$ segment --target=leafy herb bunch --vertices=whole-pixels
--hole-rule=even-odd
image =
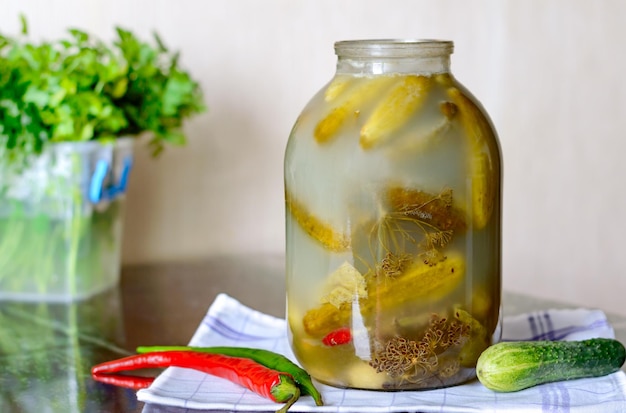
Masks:
[[[48,142],[101,140],[103,141],[150,132],[152,136],[150,143],[155,154],[160,152],[166,143],[184,145],[186,138],[181,127],[185,119],[204,110],[200,85],[178,66],[178,53],[170,53],[156,33],[153,44],[142,41],[129,31],[117,27],[117,39],[109,45],[80,30],[68,30],[70,37],[58,41],[37,43],[26,41],[27,29],[26,20],[22,19],[22,36],[18,39],[0,35],[0,157],[7,157],[11,160],[25,159],[34,154],[39,154]]]

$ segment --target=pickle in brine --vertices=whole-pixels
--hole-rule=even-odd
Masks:
[[[497,194],[496,181],[497,166],[493,164],[499,150],[496,145],[496,139],[490,123],[481,110],[474,102],[457,88],[452,87],[448,89],[448,95],[458,108],[459,112],[457,116],[460,120],[461,125],[469,141],[470,157],[470,169],[472,177],[472,213],[473,223],[476,228],[480,229],[486,226],[492,214]]]
[[[393,311],[399,307],[407,305],[414,301],[419,302],[438,300],[452,292],[463,280],[465,273],[465,262],[462,256],[451,253],[445,260],[433,265],[429,265],[417,260],[400,275],[396,277],[382,279],[370,273],[367,289],[367,297],[359,301],[361,313],[365,318],[375,313]],[[344,303],[339,308],[327,302],[318,307],[308,311],[303,318],[303,325],[306,332],[312,336],[321,336],[340,327],[347,326],[351,318],[351,303]]]
[[[490,342],[486,328],[468,312],[458,307],[455,312],[455,317],[463,323],[469,326],[470,330],[468,341],[464,344],[459,354],[459,360],[462,366],[467,367],[474,367],[480,355],[490,344]]]
[[[319,143],[326,143],[333,139],[338,133],[342,126],[352,117],[358,116],[365,106],[369,104],[387,87],[395,80],[395,76],[370,77],[356,78],[351,82],[355,84],[336,98],[337,104],[331,108],[329,112],[322,118],[316,126],[314,132],[314,138]],[[331,90],[331,95],[335,94]]]
[[[350,239],[349,235],[344,234],[335,230],[332,226],[313,215],[303,204],[298,201],[287,191],[285,193],[286,209],[305,232],[310,236],[317,241],[326,249],[335,252],[342,252],[347,251],[350,247]]]
[[[465,262],[461,254],[449,254],[446,259],[434,265],[429,265],[417,259],[404,273],[396,278],[380,280],[372,277],[368,286],[368,298],[365,303],[366,310],[377,311],[387,311],[401,306],[414,300],[419,301],[435,301],[444,297],[457,287],[463,279],[465,274]]]
[[[332,102],[348,89],[350,85],[354,82],[354,77],[350,76],[344,76],[338,75],[329,83],[324,92],[324,97],[326,102]]]
[[[303,326],[306,333],[314,337],[321,337],[334,330],[348,325],[351,318],[351,304],[347,303],[344,304],[338,308],[329,303],[325,303],[320,306],[310,310],[303,316]]]
[[[448,101],[439,103],[439,111],[442,116],[433,123],[426,127],[419,123],[414,127],[410,128],[399,136],[393,139],[393,143],[387,150],[387,156],[391,159],[413,159],[417,154],[424,153],[430,148],[432,148],[443,141],[451,127],[457,111],[456,105]]]
[[[360,136],[360,144],[363,149],[370,149],[390,139],[394,134],[397,131],[407,123],[422,106],[425,101],[432,82],[430,77],[415,75],[402,76],[399,82],[393,86],[389,93],[384,97],[374,109],[371,115],[361,129]]]

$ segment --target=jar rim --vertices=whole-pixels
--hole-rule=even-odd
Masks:
[[[453,53],[454,45],[453,41],[448,40],[430,39],[362,39],[360,40],[344,40],[335,42],[334,46],[335,52],[338,57],[356,58],[377,57],[401,58],[402,57],[425,57],[446,56]]]

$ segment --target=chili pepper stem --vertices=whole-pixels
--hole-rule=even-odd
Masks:
[[[287,400],[285,402],[284,406],[275,413],[286,413],[291,406],[299,399],[300,395],[300,389],[296,386],[294,391],[291,397]]]

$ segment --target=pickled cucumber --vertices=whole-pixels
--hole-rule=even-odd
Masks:
[[[368,286],[368,298],[362,306],[367,311],[374,310],[374,304],[377,311],[387,311],[404,305],[413,301],[435,301],[449,294],[463,280],[465,273],[465,259],[459,254],[449,254],[445,260],[431,266],[418,260],[401,275],[391,280],[384,280],[370,279]]]
[[[459,109],[459,116],[462,127],[469,141],[470,157],[470,167],[472,178],[472,221],[476,229],[480,229],[486,226],[493,212],[497,193],[496,180],[497,166],[492,163],[499,149],[493,146],[496,141],[492,127],[480,108],[468,97],[456,87],[452,87],[448,89],[448,95]]]
[[[469,326],[469,339],[462,348],[459,354],[459,360],[461,365],[465,367],[474,367],[480,355],[490,344],[490,340],[486,328],[474,317],[468,312],[458,307],[455,312],[456,319]]]
[[[311,213],[304,205],[299,202],[287,191],[285,193],[286,209],[306,233],[321,244],[326,249],[335,252],[342,252],[350,249],[350,239],[349,235],[341,233],[332,228],[328,223],[324,222]]]
[[[368,278],[367,298],[360,300],[361,314],[365,317],[375,313],[391,311],[401,306],[409,305],[413,302],[436,300],[448,294],[461,283],[465,274],[465,261],[461,255],[451,254],[447,259],[435,265],[428,265],[418,260],[411,265],[404,273],[395,278],[381,280],[374,276]],[[303,318],[303,327],[308,334],[314,337],[319,337],[331,331],[348,324],[351,317],[351,304],[345,303],[337,307],[328,302],[314,309],[309,310]]]
[[[382,76],[378,77],[355,79],[356,84],[347,91],[346,96],[341,99],[336,99],[340,102],[325,115],[316,126],[314,130],[314,138],[319,143],[326,143],[336,136],[341,127],[352,117],[357,117],[365,105],[368,105],[378,97],[382,90],[389,86],[397,78],[394,76]]]
[[[349,303],[345,303],[338,308],[329,303],[325,303],[318,307],[307,311],[303,318],[303,326],[306,333],[313,337],[321,337],[334,330],[348,325],[351,317],[351,306]]]
[[[413,159],[420,154],[425,153],[445,141],[445,137],[452,137],[448,133],[452,127],[454,119],[458,110],[452,102],[441,102],[439,105],[439,111],[443,116],[427,126],[418,123],[417,127],[410,128],[406,131],[399,133],[400,136],[390,140],[391,144],[386,146],[386,156],[391,160],[397,161]]]
[[[354,80],[354,77],[344,76],[335,76],[324,91],[324,95],[325,101],[330,102],[334,100],[345,91]]]
[[[360,144],[363,149],[370,149],[387,141],[403,126],[411,119],[420,108],[426,100],[431,83],[431,77],[412,75],[400,77],[400,81],[392,87],[391,91],[383,98],[379,102],[366,122],[361,129],[360,134]]]

